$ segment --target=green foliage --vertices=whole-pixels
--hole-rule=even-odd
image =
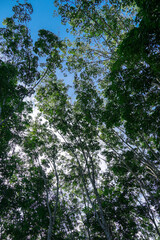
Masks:
[[[155,0],[125,0],[95,1],[90,0],[66,1],[57,0],[55,3],[62,18],[62,23],[70,23],[70,31],[74,36],[74,42],[68,40],[62,41],[53,33],[44,29],[40,30],[38,39],[34,44],[25,23],[30,20],[33,9],[30,3],[19,4],[13,8],[14,15],[4,21],[5,27],[0,30],[1,41],[0,80],[0,116],[1,120],[0,131],[0,197],[1,239],[58,239],[78,240],[83,239],[105,239],[109,240],[114,239],[124,240],[131,239],[160,239],[159,223],[160,214],[159,195],[160,181],[159,174],[160,127],[159,60],[159,3]],[[64,80],[58,78],[57,69],[64,74],[69,72],[74,75],[73,85],[75,97],[71,99],[68,94],[69,87]],[[36,106],[40,112],[34,121],[31,116],[33,106],[23,98],[32,94],[35,89]],[[38,64],[39,60],[43,62],[40,75]]]

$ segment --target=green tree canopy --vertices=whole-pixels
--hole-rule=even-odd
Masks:
[[[160,105],[159,48],[160,4],[155,0],[116,0],[102,1],[88,0],[68,1],[56,0],[55,4],[64,24],[70,25],[68,30],[74,37],[72,41],[68,39],[60,39],[53,33],[45,29],[39,30],[38,38],[34,43],[26,23],[31,20],[33,9],[30,3],[20,3],[13,7],[13,16],[4,21],[5,28],[0,29],[0,156],[0,214],[1,228],[0,235],[1,239],[19,240],[17,239],[78,240],[84,239],[93,240],[103,239],[112,240],[127,240],[160,239],[160,153]],[[59,77],[60,73],[68,76],[73,75],[74,97],[70,97],[68,93],[70,87],[67,81]],[[34,106],[39,110],[37,116],[33,117]],[[27,99],[34,94],[34,102]]]

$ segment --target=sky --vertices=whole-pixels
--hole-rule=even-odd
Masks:
[[[32,20],[29,24],[28,27],[30,28],[32,37],[35,41],[36,39],[38,34],[38,30],[40,29],[44,29],[52,31],[56,35],[61,38],[68,36],[66,32],[66,26],[62,25],[61,22],[60,16],[58,17],[53,17],[53,13],[56,8],[54,7],[53,0],[28,0],[28,2],[32,4],[33,8]],[[0,27],[3,27],[2,23],[5,18],[7,17],[11,17],[13,13],[12,8],[16,3],[17,5],[16,0],[0,0]],[[22,2],[23,4],[23,1],[19,1]]]
[[[54,0],[28,0],[27,2],[32,4],[33,9],[33,13],[31,16],[32,20],[27,25],[30,30],[31,35],[33,40],[36,41],[38,37],[38,30],[43,29],[48,30],[52,32],[57,35],[60,39],[64,39],[66,37],[72,38],[70,34],[66,32],[67,27],[66,26],[61,24],[61,20],[60,16],[55,17],[54,15],[54,11],[58,9],[54,6]],[[3,21],[6,17],[10,17],[13,15],[12,8],[14,5],[18,5],[16,0],[0,0],[0,28],[4,27],[2,23]],[[73,77],[72,75],[69,75],[68,78],[64,78],[63,74],[60,72],[58,72],[58,77],[62,79],[63,78],[66,84],[72,85]],[[74,93],[73,89],[69,89],[69,94],[72,99],[74,95]],[[20,0],[20,3],[24,3],[24,0]]]

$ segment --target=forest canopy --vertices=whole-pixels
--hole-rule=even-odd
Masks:
[[[37,40],[33,41],[28,24],[34,10],[31,4],[27,1],[19,1],[13,8],[13,16],[5,19],[3,23],[4,27],[0,29],[0,207],[0,239],[5,240],[36,240],[40,239],[53,240],[127,240],[160,239],[160,37],[160,4],[158,0],[58,0],[53,1],[63,24],[67,26],[67,30],[72,38],[61,39],[52,32],[45,29],[40,29]],[[74,80],[72,86],[68,85],[71,74]],[[69,91],[71,87],[74,94],[70,96]]]

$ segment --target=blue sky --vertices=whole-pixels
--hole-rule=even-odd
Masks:
[[[66,37],[72,38],[70,37],[72,36],[65,31],[67,27],[61,24],[61,20],[60,16],[58,17],[53,17],[54,10],[56,10],[53,3],[54,0],[28,0],[28,3],[32,3],[33,9],[32,19],[28,26],[31,31],[31,35],[33,40],[36,41],[38,36],[38,30],[43,29],[44,29],[48,30],[52,32],[62,39]],[[2,23],[3,21],[6,17],[10,17],[13,15],[12,8],[16,4],[16,0],[0,0],[0,27],[4,27]],[[59,71],[58,72],[58,77],[64,79],[66,84],[72,85],[73,78],[71,74],[69,74],[68,78],[64,78],[63,74]],[[70,89],[69,92],[70,96],[73,97],[73,90]],[[21,0],[20,2],[22,3],[25,1]]]
[[[29,24],[29,28],[31,29],[31,34],[34,41],[37,37],[38,31],[40,29],[44,29],[49,30],[55,33],[58,37],[63,38],[69,35],[66,32],[66,26],[62,25],[60,17],[53,17],[53,13],[56,8],[54,7],[53,0],[28,0],[28,2],[32,4],[34,12],[33,12],[32,16],[32,20]],[[12,7],[16,4],[16,0],[0,0],[0,27],[3,27],[2,23],[5,18],[8,17],[12,16]],[[23,1],[19,1],[22,2],[23,4]]]

